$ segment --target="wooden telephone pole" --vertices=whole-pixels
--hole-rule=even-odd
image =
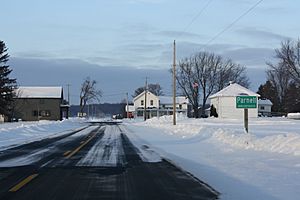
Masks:
[[[128,91],[126,94],[126,110],[127,120],[129,117],[129,106],[128,95]]]
[[[173,125],[176,125],[176,43],[174,39],[173,50]]]
[[[147,92],[148,88],[147,79],[149,77],[146,77],[145,86],[145,92],[144,107],[144,121],[146,121],[147,117]]]

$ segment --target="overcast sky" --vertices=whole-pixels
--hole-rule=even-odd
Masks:
[[[81,82],[87,76],[97,80],[104,93],[103,101],[118,102],[124,97],[123,93],[128,92],[132,94],[134,89],[142,85],[147,75],[152,83],[158,82],[162,84],[166,94],[170,93],[171,77],[167,71],[172,61],[172,41],[177,40],[178,60],[197,52],[204,50],[214,52],[248,67],[252,84],[251,88],[257,91],[257,86],[264,81],[265,62],[273,59],[274,49],[279,47],[281,41],[288,39],[298,39],[300,30],[298,20],[300,16],[300,2],[295,0],[265,0],[241,20],[215,40],[207,44],[212,38],[230,24],[259,0],[113,0],[25,0],[10,0],[1,2],[1,8],[0,17],[1,21],[0,40],[4,41],[9,49],[11,57],[11,66],[20,85],[64,85],[71,83],[72,103],[78,103],[78,93]]]

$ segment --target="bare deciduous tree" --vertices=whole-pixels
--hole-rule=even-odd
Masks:
[[[277,66],[280,65],[282,65],[291,75],[294,81],[300,84],[300,40],[294,42],[290,40],[288,40],[281,43],[281,48],[275,50],[276,54],[276,58],[279,59]]]
[[[81,88],[80,97],[80,112],[83,113],[85,107],[88,101],[93,100],[101,101],[100,100],[100,96],[101,98],[102,94],[101,90],[97,90],[96,87],[96,83],[98,83],[94,80],[91,80],[90,77],[87,77],[82,84]]]
[[[288,70],[285,66],[280,63],[276,65],[270,64],[272,63],[267,63],[269,66],[271,68],[266,71],[267,75],[267,78],[275,89],[276,91],[276,101],[278,104],[278,111],[281,112],[286,111],[284,110],[285,104],[285,100],[287,93],[289,89],[289,85],[291,84],[292,80],[291,76]]]
[[[219,90],[224,88],[231,81],[235,82],[247,87],[249,84],[249,80],[245,73],[246,68],[234,63],[230,60],[224,61],[221,56],[216,55],[212,53],[205,52],[201,52],[188,58],[186,58],[179,62],[179,67],[177,68],[176,77],[179,88],[182,90],[183,94],[187,96],[189,100],[193,107],[194,113],[194,117],[197,118],[199,117],[199,105],[201,100],[201,116],[205,116],[205,107],[208,97]]]

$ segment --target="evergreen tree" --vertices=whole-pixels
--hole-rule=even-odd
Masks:
[[[11,112],[13,99],[14,95],[14,91],[16,88],[16,79],[12,79],[8,77],[12,71],[7,63],[9,59],[9,56],[7,52],[7,49],[4,42],[0,40],[0,114],[5,115],[9,117]]]

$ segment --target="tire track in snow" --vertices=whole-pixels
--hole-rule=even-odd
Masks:
[[[121,132],[117,125],[106,125],[105,128],[104,134],[102,138],[98,140],[88,152],[77,164],[77,166],[110,167],[112,167],[123,166],[125,162],[124,157],[124,152],[122,144],[121,136]]]

